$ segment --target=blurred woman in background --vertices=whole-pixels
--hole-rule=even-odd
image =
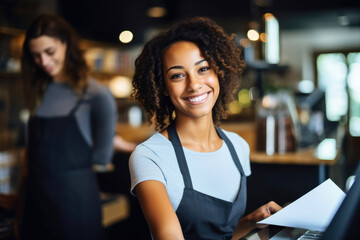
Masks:
[[[101,228],[101,207],[96,177],[92,169],[94,164],[106,164],[111,161],[114,149],[113,141],[115,132],[117,113],[115,101],[109,90],[88,76],[88,67],[79,46],[79,39],[73,28],[64,19],[55,15],[46,14],[37,17],[27,30],[23,46],[22,67],[22,73],[28,105],[32,112],[28,125],[28,168],[25,189],[23,219],[21,226],[21,238],[26,239],[99,239]]]

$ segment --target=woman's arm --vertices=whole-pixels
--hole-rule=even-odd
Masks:
[[[115,134],[116,123],[117,115],[116,103],[114,98],[108,89],[104,89],[98,88],[96,96],[92,99],[91,112],[92,137],[93,139],[93,163],[98,164],[105,164],[109,163],[112,159],[114,151],[113,141]]]
[[[268,217],[278,211],[282,209],[279,205],[272,201],[257,209],[253,212],[246,216],[240,219],[240,220],[234,232],[232,239],[235,240],[239,239],[243,237],[251,231],[257,227],[261,228],[262,227],[266,227],[267,225],[261,225],[256,224],[257,222],[262,220]]]
[[[144,215],[154,239],[159,240],[176,240],[180,239],[183,240],[184,238],[180,224],[176,214],[172,206],[169,198],[167,192],[166,188],[161,182],[153,180],[148,180],[150,181],[145,181],[138,184],[135,189],[138,198]]]

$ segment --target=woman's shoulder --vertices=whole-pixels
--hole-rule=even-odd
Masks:
[[[132,157],[136,157],[151,156],[158,158],[156,159],[160,159],[165,156],[169,156],[169,155],[173,149],[170,141],[167,139],[161,134],[157,132],[154,134],[149,138],[143,142],[137,145],[135,149],[132,154]]]
[[[90,78],[87,85],[86,94],[87,96],[93,98],[107,96],[112,96],[112,94],[109,88],[106,86],[102,84],[95,79],[94,78]]]
[[[87,87],[84,97],[86,99],[91,101],[92,103],[102,105],[106,104],[110,104],[112,107],[115,103],[115,99],[113,95],[108,87],[100,83],[96,80],[90,77]]]
[[[154,152],[165,151],[169,149],[171,149],[171,142],[162,135],[161,133],[157,132],[150,137],[146,140],[138,145],[135,150],[142,149],[146,148]]]

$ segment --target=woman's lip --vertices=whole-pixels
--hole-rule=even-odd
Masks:
[[[53,67],[44,67],[44,71],[49,72],[51,72],[53,69]]]
[[[206,101],[208,97],[210,92],[206,92],[206,93],[199,94],[189,97],[184,98],[185,101],[191,104],[198,105],[196,104],[201,104],[205,102],[206,102]]]

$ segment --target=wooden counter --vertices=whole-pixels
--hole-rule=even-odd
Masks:
[[[101,193],[101,197],[102,201],[104,201],[102,204],[102,217],[103,215],[102,222],[104,228],[108,227],[120,221],[124,220],[128,218],[130,214],[130,210],[129,201],[125,195],[116,195],[108,196],[107,194]]]
[[[309,148],[305,149],[301,149],[297,151],[283,154],[278,154],[268,155],[262,152],[256,152],[256,126],[254,122],[230,123],[226,122],[219,126],[223,129],[234,132],[238,134],[246,140],[249,145],[250,149],[250,159],[252,163],[277,164],[285,164],[308,165],[333,165],[336,163],[340,153],[339,149],[334,159],[326,160],[321,159],[316,157],[316,148],[314,147]],[[117,130],[120,135],[125,139],[129,141],[142,142],[155,133],[154,127],[144,124],[139,127],[133,127],[127,124],[118,124]]]
[[[234,132],[241,136],[241,137],[245,139],[245,141],[249,144],[250,150],[251,151],[255,150],[256,148],[256,127],[255,123],[251,122],[243,122],[241,123],[223,123],[220,127],[225,130]]]
[[[117,133],[126,140],[140,143],[140,142],[144,141],[156,132],[154,126],[150,126],[146,123],[143,124],[137,127],[132,126],[128,124],[122,123],[117,123]],[[223,129],[237,133],[245,139],[248,143],[251,149],[255,149],[255,124],[250,122],[248,123],[225,123],[220,126]]]
[[[284,164],[305,165],[333,165],[337,162],[340,152],[339,150],[338,150],[335,158],[328,160],[320,159],[316,157],[315,148],[309,148],[307,149],[302,149],[292,153],[291,153],[268,155],[266,153],[258,152],[250,152],[250,159],[252,163],[275,164]]]
[[[118,134],[123,138],[128,141],[139,143],[143,142],[144,141],[155,133],[155,129],[154,126],[150,126],[146,123],[143,124],[137,127],[132,126],[128,124],[122,123],[118,123],[117,126],[117,130],[116,128],[117,134]]]

